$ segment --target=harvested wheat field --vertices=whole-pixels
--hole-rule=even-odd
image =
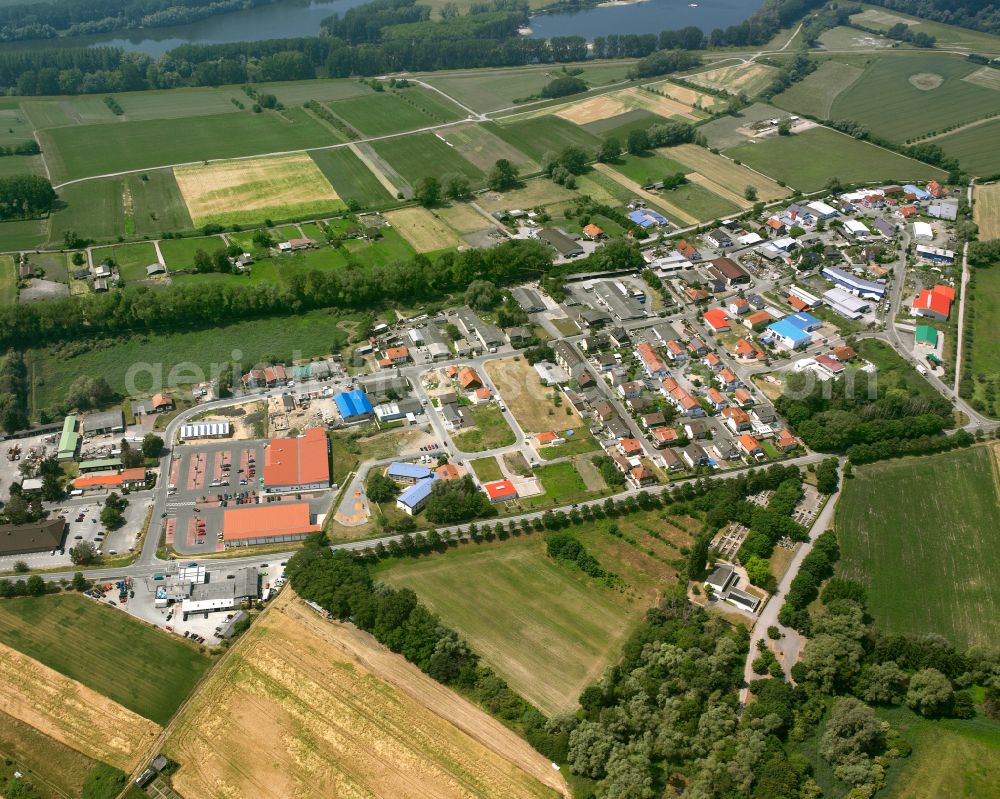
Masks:
[[[433,213],[425,208],[415,207],[388,212],[384,216],[413,247],[419,254],[458,246],[460,242],[458,237],[452,229]],[[481,227],[488,225],[484,219]]]
[[[664,81],[651,86],[669,97],[693,108],[698,108],[710,112],[716,105],[722,105],[727,102],[725,98],[718,97],[687,87],[678,85],[669,81]]]
[[[0,711],[25,723],[46,735],[88,756],[130,772],[148,753],[160,730],[159,726],[77,682],[0,643]]]
[[[163,751],[181,765],[172,780],[180,795],[207,799],[259,799],[369,797],[552,797],[569,794],[560,776],[530,746],[493,719],[352,627],[322,619],[287,588],[251,630],[244,636],[179,718]]]
[[[714,69],[688,76],[687,80],[714,88],[728,90],[734,93],[742,91],[751,96],[757,94],[769,85],[778,69],[770,66],[755,63],[753,64],[742,64]]]
[[[733,194],[737,195],[738,205],[746,205],[743,195],[746,185],[753,185],[757,190],[759,199],[765,201],[777,200],[790,194],[790,190],[782,187],[769,178],[698,145],[686,144],[660,150],[664,155],[682,164],[693,172],[697,172],[719,187],[723,187]],[[709,186],[714,191],[718,190]]]
[[[560,109],[555,115],[576,124],[581,125],[602,120],[623,114],[629,110],[629,106],[619,98],[611,94],[606,94],[575,103]]]
[[[460,235],[464,235],[490,228],[495,227],[484,215],[479,213],[467,203],[455,202],[450,205],[436,209],[439,219]]]
[[[313,159],[306,152],[267,158],[223,161],[174,168],[174,175],[195,226],[207,223],[227,224],[260,222],[266,217],[278,220],[327,215],[346,207]]]
[[[980,239],[987,240],[1000,238],[1000,182],[982,186],[976,185],[974,189],[974,221],[978,225]]]
[[[617,93],[629,106],[641,108],[664,117],[680,117],[690,120],[697,120],[705,117],[696,115],[690,105],[671,98],[662,96],[636,88],[630,88]]]

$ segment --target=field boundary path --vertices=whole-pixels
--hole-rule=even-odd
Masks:
[[[962,271],[959,300],[959,304],[956,335],[956,355],[953,391],[957,399],[959,392],[959,388],[962,371],[962,361],[964,353],[964,321],[970,271],[968,263],[968,251],[969,245],[967,241],[963,248]],[[969,206],[973,208],[973,200],[975,179],[970,182],[967,192],[967,199]]]
[[[750,647],[744,669],[744,681],[747,687],[740,689],[740,704],[746,705],[749,695],[749,685],[753,680],[766,678],[753,672],[752,663],[757,658],[756,640],[764,638],[781,663],[787,681],[794,683],[791,678],[791,669],[798,659],[806,638],[793,629],[780,624],[778,618],[781,607],[793,581],[797,575],[802,562],[812,549],[815,539],[830,528],[836,506],[843,489],[843,483],[840,489],[830,497],[810,528],[808,541],[804,541],[794,556],[780,582],[752,628],[750,635]],[[776,626],[783,636],[777,641],[771,641],[766,634],[770,626]],[[840,458],[838,468],[842,471],[846,459]]]

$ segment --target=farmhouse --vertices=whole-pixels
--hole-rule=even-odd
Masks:
[[[223,514],[223,540],[226,548],[254,546],[302,540],[321,529],[320,525],[315,522],[311,513],[309,503],[268,504],[245,508],[226,509]]]
[[[319,428],[311,428],[300,437],[271,439],[265,454],[263,473],[264,490],[271,493],[310,490],[328,488],[330,484],[329,455],[329,444],[325,431]]]
[[[65,517],[56,517],[26,524],[16,525],[10,524],[0,525],[0,556],[24,554],[56,550],[62,545],[66,527]]]

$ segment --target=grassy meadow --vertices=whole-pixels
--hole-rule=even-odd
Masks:
[[[773,102],[781,108],[822,119],[830,119],[834,102],[839,95],[846,90],[864,74],[864,68],[831,59],[821,63],[818,68],[804,79],[796,83],[774,98]]]
[[[378,207],[392,202],[393,198],[382,184],[361,160],[349,149],[345,147],[325,150],[313,150],[309,154],[340,197],[346,201],[355,201],[365,208]]]
[[[7,645],[98,692],[140,715],[162,725],[166,723],[200,679],[211,661],[193,646],[97,602],[76,595],[59,595],[50,597],[11,599],[0,604],[0,636]]]
[[[404,137],[392,138],[373,143],[373,149],[384,159],[408,182],[413,185],[426,177],[440,178],[449,173],[456,173],[464,175],[476,186],[482,185],[484,178],[483,171],[464,158],[452,147],[433,133],[426,132]]]
[[[992,119],[972,125],[934,140],[947,154],[957,158],[964,169],[971,174],[979,176],[991,176],[1000,173],[1000,152],[996,145],[1000,135],[1000,119]]]
[[[974,397],[983,402],[984,412],[994,416],[1000,416],[1000,406],[995,391],[1000,381],[1000,349],[994,345],[997,327],[1000,323],[1000,264],[989,268],[973,270],[974,283],[969,297],[972,314],[972,340],[966,339],[964,355],[973,379]]]
[[[18,278],[17,273],[17,265],[13,256],[6,256],[0,256],[0,305],[11,305],[16,303],[18,290],[17,287]]]
[[[937,455],[878,463],[855,468],[855,477],[845,483],[835,522],[842,555],[837,574],[864,583],[868,592],[868,606],[878,626],[889,632],[915,634],[938,633],[960,648],[993,642],[1000,633],[1000,562],[993,541],[993,532],[1000,527],[995,450],[991,447],[977,447]]]
[[[556,152],[570,145],[578,146],[589,152],[595,151],[601,142],[596,136],[566,120],[555,116],[547,115],[529,119],[500,123],[493,131],[497,136],[539,163],[547,153]]]

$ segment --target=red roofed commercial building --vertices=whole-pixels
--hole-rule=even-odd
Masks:
[[[484,488],[489,498],[492,503],[502,502],[512,500],[518,497],[517,491],[513,484],[508,480],[503,480],[485,484]]]
[[[278,503],[255,506],[250,508],[226,509],[223,515],[223,540],[226,548],[253,546],[302,540],[311,534],[320,530],[322,526],[313,522],[309,504],[304,503]]]
[[[955,292],[953,288],[938,284],[931,289],[922,290],[912,304],[911,315],[931,318],[941,321],[947,320],[950,314],[951,305],[955,297]]]
[[[705,322],[714,332],[718,333],[728,331],[731,329],[726,312],[720,308],[714,308],[705,312],[703,316]]]
[[[310,428],[301,437],[272,439],[265,453],[263,473],[264,491],[275,493],[328,488],[330,484],[329,447],[327,436],[321,428]]]
[[[76,478],[73,482],[73,487],[82,490],[126,487],[130,488],[144,486],[146,482],[146,473],[144,467],[129,468],[118,474],[86,475]]]

